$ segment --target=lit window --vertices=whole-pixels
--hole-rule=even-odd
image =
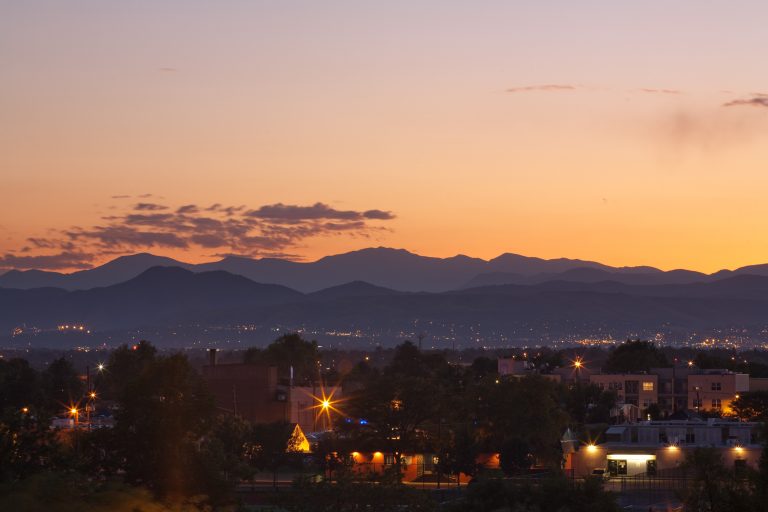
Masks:
[[[652,381],[642,382],[642,387],[643,391],[653,391],[654,389],[654,384]]]
[[[715,409],[720,409],[721,407],[721,399],[712,399],[712,408]]]

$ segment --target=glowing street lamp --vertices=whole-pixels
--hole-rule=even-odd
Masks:
[[[99,372],[103,372],[104,371],[106,367],[104,363],[98,363],[97,365],[97,369]]]
[[[334,400],[333,397],[337,389],[332,389],[330,393],[326,394],[326,390],[322,387],[320,389],[320,396],[312,395],[312,399],[316,402],[311,408],[316,409],[315,422],[324,415],[327,419],[327,424],[330,429],[332,422],[331,413],[333,412],[340,415],[344,414],[336,407],[342,400]]]
[[[75,424],[75,428],[76,430],[79,424],[79,409],[75,406],[71,406],[68,412],[73,417],[74,417]]]

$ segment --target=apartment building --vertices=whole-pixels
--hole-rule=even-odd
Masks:
[[[600,389],[614,391],[617,396],[617,402],[621,405],[633,405],[645,410],[652,404],[658,403],[658,376],[653,374],[592,374],[590,377],[590,383],[597,385]]]
[[[736,373],[725,370],[701,370],[688,376],[688,408],[694,410],[707,410],[729,412],[731,402],[744,392],[749,391],[750,387],[749,375]]]

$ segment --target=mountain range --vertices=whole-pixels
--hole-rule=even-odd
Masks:
[[[533,336],[563,337],[583,333],[599,333],[620,337],[631,333],[665,331],[684,332],[742,327],[758,332],[768,323],[768,276],[738,275],[709,282],[639,285],[614,281],[582,282],[555,280],[534,284],[513,284],[476,287],[444,292],[404,292],[356,281],[306,294],[281,285],[257,283],[245,277],[222,271],[195,272],[177,267],[154,267],[123,283],[86,290],[69,291],[59,288],[12,289],[0,288],[0,331],[9,332],[20,325],[49,329],[64,323],[84,323],[91,329],[102,332],[157,327],[194,326],[200,333],[214,326],[254,324],[266,327],[283,326],[325,330],[356,330],[402,333],[418,325],[436,335],[472,337],[481,330],[509,340],[528,340]]]
[[[400,291],[438,292],[483,286],[512,284],[533,285],[556,280],[592,283],[610,281],[631,285],[659,285],[709,282],[737,275],[768,275],[768,263],[708,274],[686,270],[663,271],[652,266],[613,267],[596,262],[563,258],[550,260],[507,253],[488,260],[459,255],[448,258],[424,257],[405,250],[379,247],[325,257],[313,262],[298,262],[273,258],[253,259],[242,257],[227,257],[218,261],[200,264],[189,264],[165,257],[144,253],[120,257],[101,266],[68,274],[36,270],[12,270],[0,275],[0,287],[23,289],[53,287],[71,291],[110,286],[127,281],[156,266],[169,266],[181,268],[197,273],[218,270],[241,276],[260,283],[281,285],[306,293],[320,290],[355,281]]]

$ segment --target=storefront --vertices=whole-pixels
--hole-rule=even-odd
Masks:
[[[607,462],[606,472],[610,477],[623,476],[632,476],[640,474],[646,474],[650,476],[656,475],[657,463],[655,454],[627,453],[615,453],[607,455]]]

